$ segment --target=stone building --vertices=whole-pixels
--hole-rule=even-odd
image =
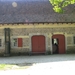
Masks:
[[[2,1],[0,3],[0,7],[3,7],[1,8],[0,9],[0,41],[0,55],[4,55],[7,56],[11,54],[36,54],[40,53],[49,54],[60,54],[71,53],[75,53],[75,12],[74,5],[70,5],[64,9],[65,11],[65,13],[61,14],[55,13],[53,10],[51,5],[48,0],[34,1],[29,0],[27,1],[14,1],[16,2],[10,1],[6,1],[8,2]]]

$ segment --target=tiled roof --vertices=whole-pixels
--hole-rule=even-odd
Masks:
[[[1,1],[0,4],[0,23],[19,23],[34,22],[32,23],[37,22],[75,22],[75,5],[70,5],[67,7],[65,9],[66,12],[63,14],[59,14],[54,12],[52,8],[52,6],[49,2],[48,0],[40,0],[42,1],[38,0],[40,1],[36,0],[32,0],[34,1],[16,1],[18,2],[14,1],[17,3],[17,7],[13,7],[13,4],[12,6],[13,1],[3,1],[5,2]]]

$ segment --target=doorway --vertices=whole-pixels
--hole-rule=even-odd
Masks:
[[[65,36],[61,34],[55,34],[57,35],[53,35],[52,38],[52,53],[55,54],[64,54],[65,52]]]
[[[58,40],[57,38],[53,38],[52,40],[52,44],[53,54],[58,54],[59,49],[58,51],[58,43],[59,45]]]

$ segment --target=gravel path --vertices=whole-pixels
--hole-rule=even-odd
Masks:
[[[18,56],[14,57],[16,56],[12,57],[0,57],[0,63],[13,63],[17,64],[22,63],[22,64],[27,63],[33,63],[35,64],[31,65],[31,67],[27,69],[15,70],[0,71],[0,74],[2,75],[6,75],[7,73],[7,75],[11,74],[14,75],[12,74],[18,75],[16,74],[21,75],[21,74],[24,75],[75,75],[75,54],[72,54],[68,55],[70,54],[65,55],[67,54],[63,54],[61,55],[47,55],[33,56]]]
[[[69,61],[73,60],[71,61],[75,60],[75,54],[60,54],[62,55],[59,54],[57,55],[46,55],[32,56],[18,56],[4,57],[0,57],[0,64],[4,64],[3,63],[7,64],[11,64],[14,63],[12,64],[23,63],[42,63],[50,62],[54,62],[58,61],[56,62],[61,61],[66,61],[71,60]]]

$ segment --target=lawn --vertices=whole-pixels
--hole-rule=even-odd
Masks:
[[[18,69],[26,69],[30,67],[32,65],[24,64],[0,64],[0,70],[5,70]]]

